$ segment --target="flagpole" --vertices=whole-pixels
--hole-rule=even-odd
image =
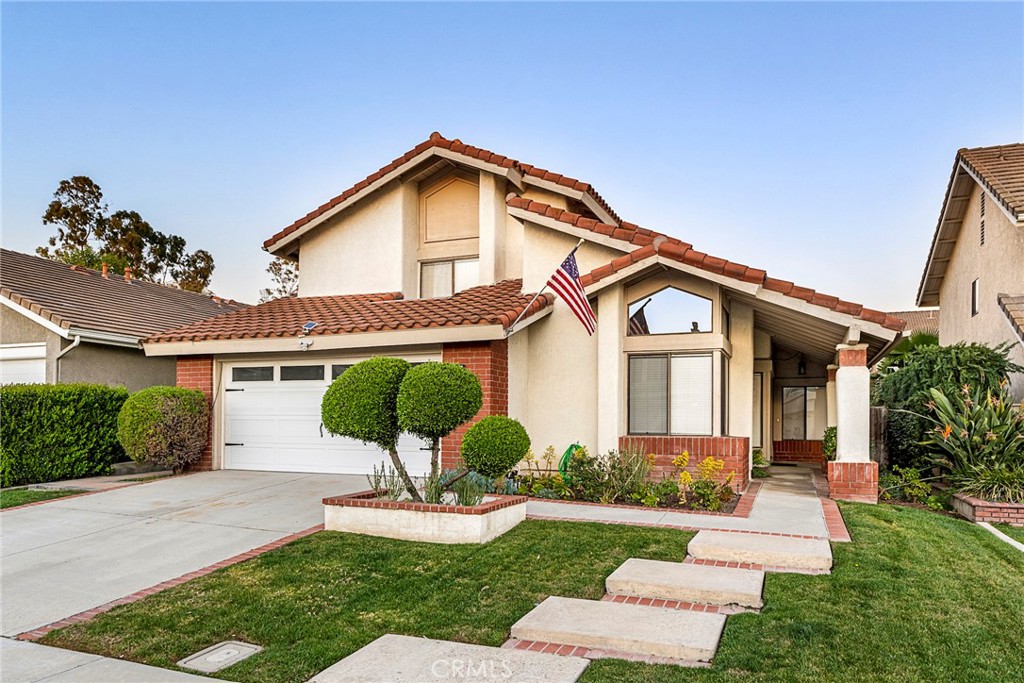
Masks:
[[[537,300],[548,286],[546,282],[542,288],[536,293],[525,308],[505,331],[505,337],[507,338],[511,333],[515,326],[524,316],[530,309],[535,301]],[[570,252],[569,256],[573,255],[584,242],[585,241],[582,237]]]

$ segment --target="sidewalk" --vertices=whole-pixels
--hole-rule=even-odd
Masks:
[[[812,470],[804,467],[776,467],[771,467],[771,477],[761,480],[762,486],[748,517],[686,513],[654,508],[648,509],[579,504],[531,499],[527,504],[527,518],[551,519],[681,527],[696,529],[727,530],[828,538],[829,533],[816,489]]]
[[[198,683],[215,680],[208,678],[144,665],[136,663],[51,647],[33,643],[2,638],[0,642],[0,679],[5,683],[115,683]]]

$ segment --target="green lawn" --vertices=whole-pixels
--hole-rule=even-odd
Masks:
[[[995,524],[993,526],[1003,533],[1020,542],[1024,543],[1024,528],[1011,526],[1007,524]]]
[[[57,490],[39,489],[15,489],[0,493],[0,509],[17,506],[39,501],[53,499],[76,494],[82,493],[82,490],[64,489]]]
[[[262,557],[112,611],[90,622],[51,633],[42,642],[170,667],[177,659],[224,639],[240,639],[264,645],[267,651],[224,672],[228,680],[290,683],[303,680],[383,633],[391,632],[498,645],[506,639],[510,625],[548,594],[598,598],[606,575],[628,556],[680,560],[688,534],[671,530],[538,521],[526,523],[486,547],[434,546],[331,533],[316,534]],[[836,566],[831,576],[768,575],[764,612],[730,617],[717,658],[711,669],[687,669],[610,661],[593,662],[582,681],[902,681],[1000,682],[1018,680],[1024,665],[1024,555],[974,524],[910,508],[849,504],[842,507],[855,544],[834,544]]]

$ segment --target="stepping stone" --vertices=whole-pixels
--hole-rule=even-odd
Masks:
[[[701,530],[688,544],[686,552],[695,559],[756,564],[775,567],[828,571],[833,564],[829,542],[819,539],[806,539],[767,535]]]
[[[736,605],[757,609],[763,606],[762,594],[764,579],[764,571],[629,558],[606,579],[606,589],[609,594],[715,605]]]
[[[490,682],[497,681],[521,681],[525,683],[570,683],[577,680],[589,663],[587,659],[469,644],[389,634],[381,637],[316,675],[307,683],[365,683],[386,681],[390,683],[422,683],[428,681]]]
[[[586,600],[553,596],[548,598],[514,625],[511,630],[511,638],[569,645],[598,650],[699,662],[709,662],[714,656],[726,619],[725,615],[612,602]]]

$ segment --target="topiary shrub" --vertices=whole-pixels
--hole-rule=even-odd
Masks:
[[[431,476],[436,476],[439,466],[439,441],[478,413],[482,406],[482,390],[478,377],[459,364],[432,362],[414,366],[407,372],[402,380],[396,403],[398,424],[401,429],[429,441],[432,449],[431,466]]]
[[[400,433],[396,405],[400,387],[403,379],[411,366],[406,360],[387,357],[375,357],[354,365],[333,381],[322,399],[321,412],[323,425],[330,433],[374,444],[389,453],[393,465],[413,500],[420,501],[420,496],[397,452],[397,444]]]
[[[822,446],[823,454],[827,461],[833,461],[836,459],[837,451],[837,427],[831,426],[824,431]]]
[[[125,388],[86,384],[45,385],[28,384],[0,386],[0,486],[4,487],[110,474],[111,464],[124,459],[124,453],[117,439],[117,414],[130,394]]]
[[[125,401],[117,418],[117,436],[126,453],[135,461],[152,462],[177,472],[200,458],[209,441],[210,411],[208,400],[201,391],[178,387],[154,386],[136,392]]]
[[[494,415],[485,417],[471,427],[463,437],[461,451],[462,459],[469,468],[486,476],[495,478],[505,475],[525,457],[530,447],[530,439],[524,427],[516,420],[504,416]]]

